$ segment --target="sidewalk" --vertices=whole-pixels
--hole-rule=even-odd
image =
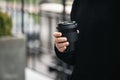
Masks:
[[[36,72],[30,69],[26,68],[25,73],[25,80],[54,80],[52,79],[51,79],[48,77],[42,74]]]

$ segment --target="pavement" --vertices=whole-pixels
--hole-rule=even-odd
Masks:
[[[27,68],[25,70],[25,80],[54,80],[46,76],[35,71],[31,69]]]

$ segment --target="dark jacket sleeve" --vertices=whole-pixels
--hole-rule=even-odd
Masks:
[[[55,46],[55,52],[58,58],[64,62],[70,65],[74,65],[75,61],[75,53],[74,52],[66,53],[59,52],[57,48]]]

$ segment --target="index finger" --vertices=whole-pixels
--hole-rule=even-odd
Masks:
[[[62,35],[62,33],[60,32],[54,32],[53,35],[55,37],[61,37]]]

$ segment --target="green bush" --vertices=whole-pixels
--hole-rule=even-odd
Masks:
[[[6,13],[0,11],[0,37],[5,36],[11,36],[12,22],[12,20],[10,16]]]

